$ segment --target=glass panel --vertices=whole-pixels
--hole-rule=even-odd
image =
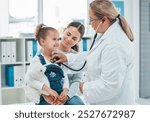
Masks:
[[[9,0],[9,32],[12,33],[33,33],[35,28],[35,26],[37,23],[37,7],[38,3],[37,5],[38,0]]]
[[[44,7],[43,14],[43,23],[49,26],[51,26],[57,28],[61,33],[63,29],[63,28],[67,26],[65,25],[72,21],[79,21],[83,23],[86,27],[87,19],[87,0],[43,0],[43,9]]]

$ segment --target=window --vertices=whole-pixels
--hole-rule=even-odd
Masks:
[[[37,23],[37,17],[38,13],[37,11],[37,7],[38,3],[37,5],[38,0],[9,0],[9,33],[32,33],[34,32],[35,26]]]
[[[68,23],[72,21],[78,21],[82,22],[85,26],[86,28],[87,24],[87,1],[89,0],[9,0],[9,33],[33,33],[35,29],[35,26],[39,23],[37,22],[43,23],[49,26],[55,27],[56,28],[61,32]],[[42,5],[43,3],[43,7]],[[39,14],[39,18],[38,16]]]
[[[49,26],[51,26],[57,28],[60,32],[61,33],[62,31],[66,26],[69,22],[74,21],[79,21],[83,23],[86,27],[87,19],[87,0],[43,0],[43,23]]]

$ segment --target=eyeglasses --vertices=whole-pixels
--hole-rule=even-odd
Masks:
[[[96,19],[90,18],[89,19],[89,23],[91,23],[95,21],[100,20],[99,18],[94,18]]]

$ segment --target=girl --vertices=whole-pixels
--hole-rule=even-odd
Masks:
[[[52,52],[57,49],[58,49],[59,45],[58,39],[59,37],[57,30],[51,27],[48,27],[42,24],[39,24],[36,29],[35,36],[43,50],[44,51],[40,54],[35,56],[31,62],[30,66],[25,77],[25,82],[26,80],[27,85],[26,89],[27,95],[29,99],[37,104],[42,105],[51,104],[53,103],[47,103],[44,98],[47,96],[54,101],[56,101],[58,97],[58,95],[60,100],[67,96],[68,91],[69,83],[67,76],[65,76],[63,71],[61,69],[57,64],[53,65],[50,62],[52,56]],[[36,67],[36,65],[43,65],[46,67],[46,71],[44,73],[49,81],[49,82],[37,80],[36,78],[33,78],[32,73],[35,72],[31,70],[36,70],[36,68],[34,69],[32,69],[33,66]],[[55,70],[51,71],[50,70],[53,69],[57,69],[59,73],[55,72]],[[58,81],[54,82],[55,79],[60,80]],[[60,77],[64,75],[64,79],[63,77]],[[62,83],[62,79],[63,81],[65,83]],[[59,76],[59,78],[56,77]]]

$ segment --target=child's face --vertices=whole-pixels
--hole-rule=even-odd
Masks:
[[[45,39],[45,43],[43,47],[45,50],[49,51],[53,51],[58,49],[59,45],[59,41],[58,40],[59,36],[58,32],[54,31],[51,31],[50,33],[49,31]]]
[[[79,43],[81,35],[80,34],[77,28],[71,26],[64,31],[62,40],[61,44],[65,46],[66,47],[72,47],[77,44]]]

